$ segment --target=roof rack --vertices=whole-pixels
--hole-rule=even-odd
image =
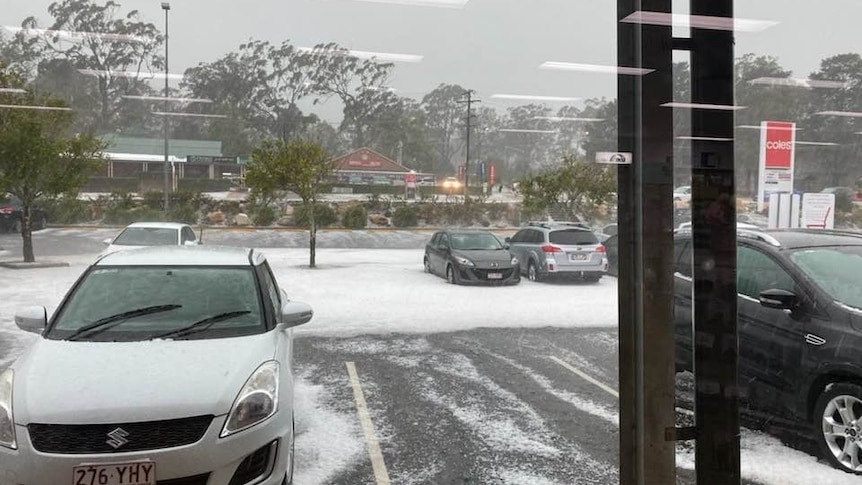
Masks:
[[[528,221],[526,226],[541,227],[549,229],[554,226],[565,226],[576,227],[591,230],[591,228],[584,223],[580,222],[556,221]]]
[[[737,227],[736,233],[738,238],[752,239],[767,243],[775,247],[781,247],[781,243],[776,238],[761,230],[746,228],[741,228]],[[674,230],[674,234],[683,234],[688,235],[693,234],[693,230],[691,226],[686,226]]]

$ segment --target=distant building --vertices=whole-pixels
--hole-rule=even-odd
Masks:
[[[362,148],[337,158],[332,162],[336,165],[335,178],[338,183],[357,185],[405,185],[405,175],[415,174],[417,183],[432,185],[436,183],[435,174],[422,173],[414,171],[383,155],[369,148]]]

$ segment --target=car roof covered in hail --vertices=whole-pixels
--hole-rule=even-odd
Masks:
[[[180,229],[188,225],[187,224],[171,222],[137,222],[131,224],[126,227],[129,228],[155,228],[176,229]]]
[[[251,261],[255,265],[261,264],[265,259],[263,253],[246,248],[211,246],[151,246],[132,250],[115,252],[100,258],[94,265],[99,266],[249,266]]]

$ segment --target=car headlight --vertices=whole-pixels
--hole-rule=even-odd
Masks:
[[[12,407],[13,375],[13,369],[8,369],[0,373],[0,445],[12,449],[17,449],[17,444],[16,439]]]
[[[517,265],[519,262],[518,258],[514,256],[513,256],[511,260],[511,265]]]
[[[465,266],[470,266],[470,267],[474,266],[474,263],[470,260],[466,258],[458,256],[454,258],[458,264]]]
[[[279,376],[279,367],[277,362],[270,361],[264,363],[254,371],[245,384],[235,400],[222,431],[219,437],[225,437],[246,429],[273,416],[278,410]]]

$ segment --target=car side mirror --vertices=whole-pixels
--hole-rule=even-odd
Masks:
[[[776,289],[769,289],[761,292],[759,300],[761,305],[767,308],[783,310],[791,310],[796,307],[798,300],[797,295],[794,293],[786,290]]]
[[[504,241],[507,245],[511,243],[511,237],[506,237],[504,240]]]
[[[47,309],[43,306],[25,307],[14,314],[14,318],[15,324],[22,330],[34,333],[41,334],[47,325]]]
[[[107,238],[102,241],[104,245],[110,245],[112,242],[112,238]]]
[[[313,310],[311,306],[305,303],[294,301],[288,301],[282,305],[282,314],[281,323],[287,328],[294,327],[309,322],[313,316]]]

